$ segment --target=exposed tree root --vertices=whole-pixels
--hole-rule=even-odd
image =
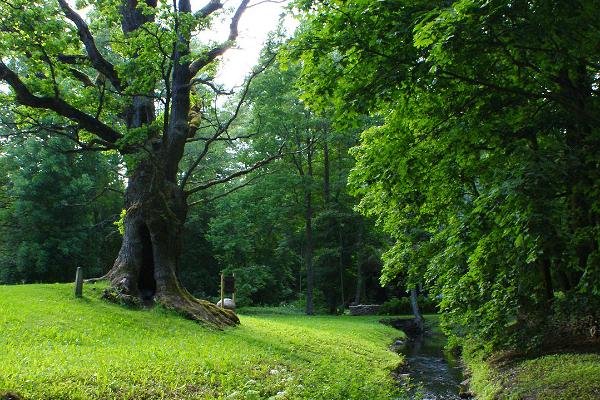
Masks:
[[[218,329],[222,329],[229,326],[234,326],[240,323],[239,319],[233,311],[220,308],[213,304],[207,301],[194,298],[188,293],[184,291],[183,296],[178,294],[157,296],[156,300],[162,305],[167,308],[172,309],[185,316],[185,317]]]
[[[205,300],[197,299],[184,289],[178,288],[170,293],[157,293],[153,300],[168,309],[176,311],[186,318],[196,321],[211,328],[222,329],[229,326],[234,326],[240,323],[239,319],[233,311],[221,308]],[[103,298],[112,302],[134,308],[141,308],[146,304],[139,296],[131,294],[127,291],[123,285],[114,285],[114,281],[112,286],[106,289],[103,294]]]

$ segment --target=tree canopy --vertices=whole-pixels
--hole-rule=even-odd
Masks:
[[[600,155],[598,80],[600,20],[600,7],[595,1],[401,1],[356,1],[298,1],[303,24],[291,54],[303,60],[302,83],[305,100],[318,110],[334,104],[338,124],[349,124],[362,114],[378,116],[382,121],[362,133],[360,145],[352,151],[357,161],[351,176],[351,188],[361,197],[360,210],[374,217],[396,242],[385,256],[384,283],[403,272],[439,297],[447,329],[457,337],[478,338],[489,347],[508,344],[519,334],[531,342],[530,327],[557,314],[560,301],[584,300],[578,313],[592,313],[600,292],[599,265],[598,162]]]

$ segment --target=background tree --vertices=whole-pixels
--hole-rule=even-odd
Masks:
[[[260,173],[247,177],[244,183],[223,187],[213,194],[205,193],[208,200],[234,190],[236,191],[214,201],[216,209],[210,224],[209,239],[213,244],[216,257],[227,271],[235,271],[248,286],[239,301],[247,303],[278,304],[279,302],[299,299],[308,314],[320,311],[336,312],[354,300],[354,288],[359,286],[359,293],[365,301],[383,293],[372,281],[378,274],[378,249],[383,245],[382,238],[373,232],[371,224],[353,210],[354,200],[347,192],[347,176],[352,164],[348,149],[356,143],[356,130],[333,130],[327,116],[318,116],[308,111],[298,97],[299,93],[295,86],[299,70],[296,64],[283,69],[276,63],[253,81],[253,90],[249,95],[250,107],[247,115],[263,134],[244,139],[233,163],[244,153],[247,157],[262,158],[284,145],[284,156],[263,169]],[[362,278],[357,280],[357,268],[363,271]],[[312,274],[313,286],[308,285]]]
[[[364,112],[385,119],[362,134],[360,146],[353,151],[357,161],[351,180],[354,191],[362,196],[361,210],[375,217],[396,242],[386,254],[383,282],[407,273],[409,286],[421,281],[434,294],[440,295],[446,329],[457,338],[466,336],[489,348],[509,345],[516,339],[539,344],[527,327],[534,327],[539,335],[541,324],[560,316],[559,310],[571,307],[570,315],[593,314],[599,293],[597,196],[599,147],[597,73],[600,6],[591,0],[526,2],[460,0],[451,2],[411,1],[388,2],[366,1],[299,1],[304,27],[298,31],[295,57],[302,57],[304,99],[316,110],[335,104],[336,124],[349,124]]]
[[[111,255],[118,249],[119,237],[114,223],[118,218],[122,205],[122,185],[110,162],[110,157],[95,153],[77,154],[68,152],[74,148],[71,142],[63,138],[49,138],[30,137],[5,143],[3,147],[2,168],[7,178],[4,188],[8,199],[4,205],[0,218],[2,225],[2,266],[0,270],[0,281],[4,283],[29,282],[51,282],[71,280],[77,266],[82,266],[88,275],[101,274]]]

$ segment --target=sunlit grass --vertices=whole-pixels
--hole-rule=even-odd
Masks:
[[[241,326],[221,332],[209,330],[161,308],[145,311],[131,310],[99,300],[100,290],[91,285],[86,285],[83,299],[74,299],[71,285],[43,285],[0,286],[0,393],[10,391],[29,399],[292,399],[393,399],[396,387],[389,371],[401,362],[400,357],[388,350],[388,346],[401,332],[377,323],[378,317],[345,317],[291,315],[277,314],[241,315]]]
[[[512,400],[523,399],[566,400],[595,400],[600,399],[600,354],[555,354],[518,362],[508,367],[494,368],[482,361],[471,362],[470,365],[473,372],[472,381],[472,387],[478,395],[477,399],[508,399]]]

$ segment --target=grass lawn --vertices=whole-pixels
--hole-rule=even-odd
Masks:
[[[469,361],[472,372],[471,387],[477,394],[477,399],[485,400],[490,399],[508,399],[512,400],[523,399],[556,400],[595,400],[600,399],[600,354],[554,354],[518,362],[499,368],[494,368],[482,361]]]
[[[7,392],[13,392],[27,399],[366,399],[396,399],[396,386],[389,372],[402,361],[400,356],[388,350],[388,345],[402,333],[377,323],[378,317],[340,317],[324,316],[308,317],[297,315],[258,313],[240,316],[241,326],[223,331],[212,331],[161,308],[144,311],[131,310],[99,300],[101,287],[85,284],[84,299],[74,299],[71,284],[0,286],[0,399]]]

